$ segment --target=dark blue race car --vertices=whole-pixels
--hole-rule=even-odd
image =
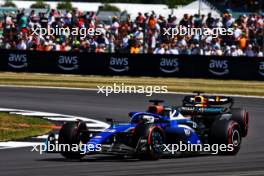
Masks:
[[[229,154],[234,155],[239,151],[242,137],[245,137],[247,132],[247,122],[243,121],[248,117],[248,113],[243,110],[232,110],[225,107],[213,107],[207,102],[207,106],[201,102],[201,98],[211,98],[209,97],[194,96],[196,97],[185,97],[183,106],[179,107],[164,106],[160,104],[164,101],[155,100],[149,101],[153,103],[146,112],[133,112],[129,113],[130,119],[129,123],[114,122],[111,118],[107,121],[111,123],[110,127],[100,132],[92,130],[86,127],[86,123],[81,121],[75,122],[69,122],[63,125],[59,133],[58,141],[52,133],[48,138],[46,144],[61,144],[82,146],[76,151],[59,151],[66,159],[79,159],[86,155],[97,154],[109,154],[136,157],[142,159],[147,159],[156,160],[163,156],[172,154],[168,148],[168,144],[192,144],[196,145],[215,144],[232,144],[234,149],[220,153],[223,154]],[[224,104],[225,97],[213,97],[219,99],[219,104]],[[216,102],[211,104],[217,105]]]

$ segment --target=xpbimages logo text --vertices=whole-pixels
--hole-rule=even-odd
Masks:
[[[113,85],[107,86],[97,86],[98,91],[96,92],[99,94],[105,94],[103,95],[108,96],[111,94],[146,94],[146,96],[152,96],[153,94],[157,94],[168,93],[168,89],[167,86],[153,86],[147,85],[149,86],[141,85],[127,85],[124,83],[119,84],[115,83]]]
[[[221,27],[215,28],[196,28],[192,27],[178,26],[180,27],[170,28],[163,28],[163,35],[171,36],[173,38],[176,36],[180,35],[181,36],[211,36],[214,38],[218,38],[216,37],[228,35],[230,36],[234,35],[234,29],[232,28],[219,28]]]
[[[95,28],[87,28],[89,29],[83,28],[71,28],[67,27],[67,28],[57,26],[53,28],[48,26],[47,28],[33,28],[32,31],[31,35],[44,36],[48,35],[49,36],[54,36],[52,35],[61,36],[80,36],[81,39],[85,39],[88,36],[95,36],[95,35],[99,36],[103,34],[102,30],[98,28],[94,29]]]
[[[218,154],[222,152],[230,152],[234,151],[234,144],[227,144],[229,145],[223,144],[186,144],[181,141],[180,140],[179,144],[163,144],[163,152],[168,152],[172,154],[176,154],[178,152],[194,152],[205,153]]]
[[[45,143],[33,146],[33,147],[31,150],[31,152],[39,152],[41,155],[46,152],[78,152],[81,154],[85,154],[91,152],[100,152],[102,149],[101,144],[91,144],[93,143],[85,144],[59,144],[58,142],[54,143],[52,143],[48,142],[48,143],[45,144]]]

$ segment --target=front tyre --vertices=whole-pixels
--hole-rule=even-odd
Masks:
[[[137,149],[138,153],[140,159],[147,160],[159,160],[163,153],[163,144],[165,143],[165,139],[163,130],[159,127],[154,125],[146,124],[144,124],[137,127],[136,126],[135,133],[139,136],[138,143],[139,145]],[[141,144],[142,140],[144,144],[142,146]]]
[[[59,133],[59,137],[58,141],[59,145],[63,145],[66,147],[62,147],[71,150],[69,151],[61,151],[61,155],[68,159],[80,159],[85,156],[83,155],[85,154],[81,154],[81,151],[71,151],[73,147],[74,146],[78,146],[82,143],[80,134],[82,129],[80,128],[84,127],[84,123],[78,122],[69,122],[65,124],[64,124],[61,129]]]

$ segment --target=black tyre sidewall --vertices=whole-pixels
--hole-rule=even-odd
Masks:
[[[233,145],[233,151],[228,151],[230,150],[224,151],[219,151],[219,154],[236,155],[240,149],[240,147],[242,140],[241,131],[240,127],[238,123],[232,120],[218,120],[216,121],[215,121],[211,128],[210,143],[211,145],[215,144],[222,145],[220,144],[224,144],[227,146],[234,143],[234,142],[232,139],[238,135],[238,143],[237,145]]]
[[[241,129],[241,133],[242,137],[243,137],[247,136],[248,132],[249,124],[249,116],[248,112],[244,109],[239,108],[235,108],[231,110],[232,115],[231,119],[235,121],[240,125]]]
[[[71,147],[73,144],[77,144],[77,146],[80,142],[79,134],[80,132],[79,126],[81,125],[77,122],[69,122],[65,124],[64,124],[61,129],[59,133],[59,138],[58,140],[59,144],[69,144]],[[68,159],[80,159],[85,155],[78,152],[63,151],[61,152],[62,156],[63,156]]]
[[[147,149],[145,153],[140,153],[139,158],[145,160],[158,160],[161,156],[163,152],[162,150],[160,153],[155,152],[152,147],[151,143],[152,138],[151,138],[153,133],[156,132],[160,133],[160,134],[162,137],[162,142],[163,144],[165,140],[165,136],[163,130],[159,127],[152,124],[139,124],[138,128],[137,126],[135,132],[137,140],[137,141],[143,138],[147,140],[147,144],[146,145]]]

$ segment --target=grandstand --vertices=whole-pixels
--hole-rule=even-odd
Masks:
[[[261,12],[255,13],[251,13],[245,8],[240,9],[244,13],[234,16],[231,9],[227,11],[223,11],[221,7],[224,4],[216,0],[210,1],[202,0],[198,0],[183,6],[176,6],[173,10],[168,8],[168,6],[163,4],[137,4],[115,3],[114,5],[122,11],[126,11],[126,18],[121,20],[121,15],[110,15],[108,23],[106,15],[110,13],[99,12],[98,10],[102,3],[73,2],[72,4],[76,9],[72,11],[60,10],[56,10],[57,2],[53,1],[48,3],[51,9],[29,9],[35,1],[13,1],[18,8],[2,8],[0,11],[2,13],[1,22],[2,35],[0,44],[1,48],[8,49],[31,50],[58,51],[80,51],[84,52],[127,53],[177,54],[197,55],[238,56],[263,57],[263,15]],[[208,28],[212,30],[215,28],[223,28],[227,29],[232,28],[234,33],[231,35],[220,35],[216,36],[210,35],[179,35],[173,36],[163,35],[166,29],[180,27],[180,26],[200,28],[204,30]],[[31,35],[36,28],[51,28],[57,26],[70,29],[75,28],[100,30],[100,36],[88,35],[83,37],[79,34],[75,36],[71,35]]]

